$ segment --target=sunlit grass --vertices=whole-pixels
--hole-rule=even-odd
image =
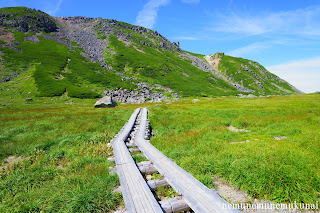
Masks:
[[[0,212],[37,212],[43,210],[47,211],[76,212],[105,212],[116,208],[121,200],[121,195],[111,192],[119,184],[117,175],[109,175],[109,166],[113,166],[106,159],[112,150],[106,145],[121,128],[130,116],[133,111],[124,107],[120,109],[94,109],[91,100],[75,100],[74,105],[66,104],[60,100],[51,101],[48,97],[31,103],[18,102],[0,109],[0,157],[1,161],[10,156],[22,156],[24,160],[0,171]]]
[[[10,156],[22,156],[24,160],[0,171],[0,212],[54,211],[69,212],[106,212],[116,208],[121,202],[121,196],[112,192],[119,183],[116,175],[109,175],[108,167],[115,165],[106,161],[111,151],[107,144],[121,128],[130,116],[135,108],[145,106],[149,107],[149,117],[154,135],[151,142],[166,155],[210,188],[214,187],[212,180],[217,176],[246,192],[254,198],[268,199],[279,202],[313,202],[319,200],[320,184],[320,134],[319,130],[320,116],[320,95],[292,96],[249,99],[227,98],[211,99],[202,97],[198,103],[193,103],[191,99],[184,99],[170,104],[162,103],[135,105],[129,104],[107,109],[93,109],[94,100],[71,99],[67,98],[39,98],[29,102],[22,100],[12,101],[13,105],[7,105],[0,109],[0,157],[1,161]],[[249,132],[232,132],[227,129],[229,125],[242,129],[252,130]],[[170,190],[160,189],[161,194],[173,195]],[[287,136],[282,141],[274,140],[274,136]],[[134,157],[137,162],[147,160],[138,155]],[[230,144],[230,142],[247,141],[251,142]]]
[[[320,133],[319,129],[320,107],[320,95],[305,95],[303,96],[294,96],[248,99],[227,98],[223,99],[203,99],[199,102],[184,101],[171,105],[161,105],[150,108],[150,120],[156,136],[150,141],[158,148],[209,187],[214,176],[220,176],[235,186],[245,191],[255,198],[269,199],[278,202],[316,202],[320,197]],[[248,129],[252,132],[231,132],[226,128],[230,125],[243,129]],[[279,141],[274,139],[273,136],[286,136],[286,139]],[[247,140],[251,142],[230,144],[230,142],[238,142]]]

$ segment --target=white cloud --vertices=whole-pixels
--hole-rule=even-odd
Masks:
[[[200,0],[180,0],[184,3],[195,3],[196,4],[200,2]]]
[[[167,5],[170,1],[171,0],[151,0],[145,4],[143,9],[139,12],[137,17],[136,18],[136,24],[148,28],[153,28],[153,27],[155,23],[159,7]]]
[[[304,92],[309,93],[320,91],[320,57],[313,58],[304,60],[299,60],[277,65],[266,67],[269,71],[275,74],[289,82],[296,87]]]
[[[256,53],[262,50],[267,48],[271,48],[271,43],[269,42],[255,42],[257,43],[250,44],[250,45],[239,48],[226,52],[227,55],[230,55],[236,57],[243,57],[248,54],[251,54]]]
[[[320,16],[320,5],[315,7],[307,7],[309,8],[273,13],[275,12],[263,13],[258,13],[258,15],[246,15],[245,11],[241,14],[234,13],[226,15],[221,15],[217,17],[218,19],[212,27],[211,30],[219,32],[223,32],[239,34],[246,35],[260,35],[270,33],[289,34],[293,34],[305,36],[320,36],[320,24],[319,20]]]
[[[55,6],[52,8],[45,11],[52,16],[55,16],[57,12],[58,12],[63,1],[64,0],[59,0]]]

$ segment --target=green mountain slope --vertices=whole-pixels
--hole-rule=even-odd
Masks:
[[[142,96],[144,101],[151,98],[178,97],[177,93],[181,96],[206,96],[235,95],[240,93],[265,94],[294,94],[300,92],[284,81],[270,73],[257,63],[252,61],[217,54],[220,59],[218,68],[203,56],[186,52],[179,48],[178,43],[171,42],[155,31],[121,22],[97,18],[76,17],[60,18],[54,18],[42,12],[23,7],[0,9],[0,89],[7,95],[20,97],[45,96],[60,96],[65,94],[71,97],[86,98],[95,98],[103,95],[108,92],[121,91],[121,94],[117,96],[119,100],[125,101]],[[153,96],[149,94],[159,94]]]

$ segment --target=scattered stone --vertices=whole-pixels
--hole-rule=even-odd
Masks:
[[[121,193],[122,191],[121,186],[119,186],[113,190],[113,193]]]
[[[237,129],[237,128],[232,126],[231,124],[228,128],[228,130],[232,131],[233,132],[250,132],[250,130],[242,129]]]
[[[258,97],[252,94],[245,95],[241,94],[238,94],[238,97],[241,98],[256,98]]]
[[[273,137],[274,139],[279,141],[287,138],[286,136],[282,136],[278,137],[275,136]]]
[[[198,99],[193,99],[192,102],[195,103],[201,101]]]
[[[136,104],[146,103],[146,102],[150,103],[161,102],[169,98],[161,92],[154,92],[154,89],[150,85],[146,83],[141,82],[137,84],[138,88],[138,90],[136,90],[132,91],[120,88],[121,89],[113,90],[104,90],[104,94],[107,96],[110,96],[113,100],[121,102]],[[164,87],[160,85],[156,85],[157,87],[169,92],[173,92],[170,88]],[[171,99],[178,99],[181,97],[176,93],[171,93]]]
[[[242,141],[234,142],[230,142],[230,144],[244,143],[248,143],[252,141],[248,140],[245,140],[247,141]]]
[[[95,103],[94,107],[96,108],[100,108],[113,107],[117,106],[117,104],[110,96],[106,96],[102,98]]]
[[[25,101],[32,101],[34,99],[30,98],[26,98]]]
[[[17,157],[13,156],[9,156],[8,158],[4,159],[3,164],[3,166],[0,166],[0,171],[2,168],[6,168],[11,164],[13,164],[24,160],[26,158],[20,157],[22,156]]]
[[[36,43],[40,42],[40,41],[36,35],[31,35],[33,36],[24,37],[24,41],[30,41],[34,43]]]
[[[189,75],[185,73],[182,74],[186,77],[189,77]]]
[[[152,180],[152,175],[147,175],[146,178],[148,180]]]

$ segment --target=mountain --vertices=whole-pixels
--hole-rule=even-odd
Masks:
[[[181,49],[178,42],[171,42],[156,31],[114,20],[98,18],[76,17],[52,17],[41,11],[22,7],[0,8],[0,89],[5,92],[15,91],[11,95],[15,94],[20,97],[45,96],[57,96],[66,95],[70,97],[87,98],[96,98],[106,94],[111,95],[118,101],[129,102],[140,102],[161,100],[167,97],[172,98],[195,96],[216,96],[244,94],[267,95],[273,95],[296,94],[300,92],[288,83],[268,71],[261,65],[256,62],[244,59],[227,56],[222,53],[218,53],[208,56],[188,52]]]

